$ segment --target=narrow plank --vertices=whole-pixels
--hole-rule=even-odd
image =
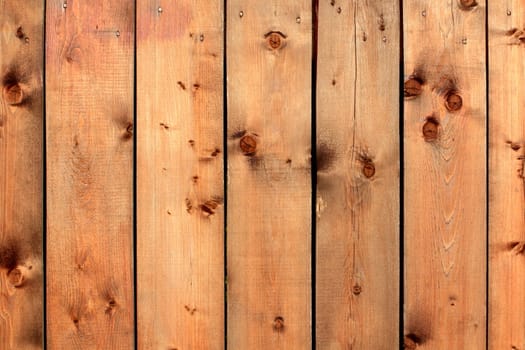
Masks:
[[[525,306],[525,267],[523,260],[525,241],[525,204],[524,155],[525,138],[524,117],[525,107],[522,102],[525,95],[523,91],[525,63],[522,38],[524,34],[525,5],[522,1],[513,0],[504,2],[490,2],[489,11],[489,111],[490,115],[489,134],[489,258],[489,349],[525,349],[525,316],[522,311]]]
[[[399,158],[399,109],[400,3],[396,0],[377,2],[346,2],[339,0],[323,0],[319,2],[318,29],[317,92],[317,161],[318,167],[317,210],[317,322],[317,345],[319,349],[394,349],[399,343]]]
[[[228,207],[227,224],[228,324],[227,341],[229,349],[305,349],[311,347],[311,160],[311,69],[312,47],[312,1],[304,0],[289,2],[278,1],[232,0],[227,3],[228,149]]]
[[[405,180],[405,347],[427,349],[483,349],[486,345],[486,167],[485,14],[486,2],[465,0],[446,2],[403,1],[404,22],[405,112],[404,118]]]
[[[137,182],[138,190],[137,217],[138,349],[222,349],[224,345],[224,264],[223,87],[223,2],[218,0],[187,0],[172,2],[160,2],[152,0],[139,0],[138,4],[137,41],[137,113]]]
[[[44,2],[40,0],[21,2],[6,0],[0,0],[0,81],[1,85],[0,102],[0,349],[42,349],[43,306],[42,219],[42,183],[43,165],[42,161],[43,109],[43,53],[42,46],[43,34]]]
[[[47,123],[47,271],[48,275],[47,296],[48,348],[53,349],[132,349],[134,341],[133,312],[132,231],[133,91],[134,1],[111,2],[95,0],[89,2],[53,0],[47,2],[46,89]]]

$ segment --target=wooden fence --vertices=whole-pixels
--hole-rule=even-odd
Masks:
[[[525,350],[525,2],[518,0],[492,1],[478,0],[89,0],[0,0],[0,349],[153,349],[158,350],[227,349],[352,349]]]

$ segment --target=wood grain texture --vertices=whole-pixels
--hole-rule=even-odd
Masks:
[[[132,226],[133,96],[134,2],[93,0],[89,2],[52,0],[47,2],[46,92],[47,100],[47,271],[48,275],[47,296],[48,348],[53,349],[133,349],[134,337],[133,317]]]
[[[504,2],[490,2],[489,7],[489,83],[489,111],[490,115],[489,134],[489,235],[490,250],[489,261],[489,349],[525,349],[525,316],[522,311],[525,306],[525,267],[523,259],[525,243],[525,182],[524,178],[525,112],[523,84],[525,83],[525,53],[522,39],[524,34],[525,18],[524,14],[525,4],[521,1],[508,1]]]
[[[312,47],[312,1],[303,0],[290,2],[277,1],[233,0],[227,2],[227,76],[228,110],[228,219],[227,227],[228,319],[227,343],[229,349],[305,349],[311,346],[311,158],[311,69]]]
[[[463,7],[468,1],[443,1],[403,1],[404,21],[405,93],[404,138],[405,160],[405,347],[422,349],[483,349],[486,345],[485,329],[486,313],[486,162],[485,19],[485,1],[479,1],[472,7]]]
[[[137,234],[138,304],[138,349],[222,349],[224,344],[224,262],[223,85],[223,2],[216,0],[188,0],[172,2],[140,0],[138,4],[137,43],[137,138],[138,230]]]
[[[394,349],[399,343],[399,149],[399,83],[400,29],[399,2],[395,0],[376,2],[350,2],[322,0],[319,5],[317,80],[317,247],[317,349]]]
[[[42,349],[43,304],[42,221],[42,201],[43,165],[42,161],[43,109],[42,99],[43,53],[42,47],[43,29],[43,1],[35,0],[21,2],[9,0],[0,0],[0,349],[11,350]]]

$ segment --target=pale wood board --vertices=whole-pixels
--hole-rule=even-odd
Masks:
[[[319,4],[317,79],[317,253],[317,321],[317,349],[394,349],[399,343],[399,189],[399,109],[400,3],[396,0],[377,2],[353,2],[322,0]]]
[[[525,54],[521,39],[524,34],[524,2],[515,0],[502,2],[490,2],[489,7],[489,83],[489,192],[489,241],[490,245],[489,264],[489,349],[525,349],[525,315],[522,311],[525,307],[525,267],[524,263],[525,221],[525,193],[524,152],[525,140],[524,115],[525,111],[523,86],[525,82]]]
[[[405,230],[404,236],[405,270],[405,347],[412,349],[417,343],[417,349],[483,349],[486,345],[486,166],[485,1],[480,1],[472,8],[460,8],[460,1],[407,1],[403,2],[404,24],[404,56],[405,82],[413,76],[424,81],[420,95],[406,99],[404,104]],[[448,97],[455,94],[462,97],[461,109],[449,112],[445,106]],[[432,120],[426,125],[427,117],[435,118],[438,124]],[[423,137],[423,127],[427,132],[427,137]]]
[[[228,322],[227,341],[229,349],[308,349],[311,345],[311,158],[311,102],[312,6],[311,1],[304,0],[289,2],[280,1],[233,0],[227,2],[228,179],[227,267],[228,297]],[[252,155],[245,155],[241,148],[241,139],[245,150]]]
[[[42,349],[43,306],[42,219],[43,149],[42,144],[43,136],[43,52],[42,48],[44,3],[39,0],[21,2],[8,0],[0,0],[0,349],[11,350]]]
[[[47,1],[46,93],[47,119],[47,306],[48,348],[53,349],[131,349],[134,344],[132,251],[133,108],[134,1]]]
[[[223,90],[223,2],[216,0],[153,1],[143,0],[138,2],[137,43],[137,219],[138,349],[222,349],[224,345],[224,263]]]

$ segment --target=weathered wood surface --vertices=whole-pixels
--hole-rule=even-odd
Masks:
[[[485,10],[485,1],[433,1],[403,1],[404,25],[405,109],[404,120],[405,218],[405,347],[427,349],[483,349],[486,345],[486,169]]]
[[[134,2],[93,0],[89,2],[53,0],[47,2],[46,93],[47,119],[47,304],[48,348],[53,349],[131,349],[133,345],[133,331],[132,214],[133,106]]]
[[[0,349],[11,350],[42,349],[43,305],[42,212],[43,154],[42,141],[43,129],[43,52],[42,48],[43,30],[43,1],[35,0],[22,2],[6,0],[0,0]]]
[[[224,345],[224,271],[223,104],[223,2],[214,0],[163,2],[143,0],[138,2],[137,45],[137,177],[138,195],[137,199],[138,337],[138,349],[222,349]]]
[[[525,242],[525,191],[524,154],[525,138],[524,119],[525,107],[523,103],[525,76],[525,52],[523,47],[524,27],[524,2],[515,0],[504,2],[489,2],[489,80],[490,84],[489,95],[489,195],[489,242],[490,246],[489,265],[489,330],[488,335],[489,349],[525,349],[525,315],[522,311],[525,307],[525,268],[523,257]]]
[[[287,2],[279,1],[233,0],[227,2],[227,82],[228,104],[228,216],[227,231],[228,325],[227,340],[229,349],[305,349],[311,347],[311,161],[311,78],[312,38],[312,3],[306,0]]]
[[[399,160],[399,79],[400,31],[399,0],[376,2],[349,2],[324,0],[319,3],[317,86],[317,251],[317,341],[318,349],[392,349],[399,343]]]

